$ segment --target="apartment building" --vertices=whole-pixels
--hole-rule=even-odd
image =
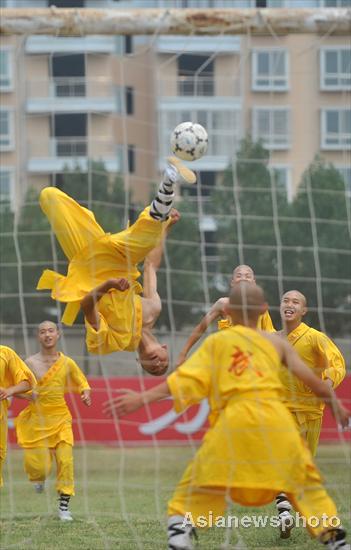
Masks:
[[[64,171],[88,170],[90,160],[101,161],[111,175],[122,174],[135,199],[147,201],[151,182],[156,182],[169,150],[169,133],[180,121],[196,120],[207,128],[210,138],[208,154],[195,164],[200,174],[201,195],[207,195],[233,159],[240,139],[249,132],[256,139],[262,139],[270,154],[270,165],[288,198],[292,197],[303,172],[317,153],[338,167],[351,189],[350,151],[351,145],[350,73],[351,51],[349,37],[304,35],[270,36],[224,36],[208,37],[191,36],[127,37],[96,36],[67,38],[57,38],[50,36],[2,37],[0,52],[0,199],[20,206],[28,186],[59,185]],[[350,6],[346,0],[176,0],[172,1],[56,0],[0,0],[0,5],[10,7],[139,7],[335,7]]]

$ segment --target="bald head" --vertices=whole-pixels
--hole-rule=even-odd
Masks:
[[[300,291],[296,290],[290,290],[283,294],[282,298],[282,302],[286,297],[293,298],[294,298],[300,301],[304,307],[307,307],[307,300],[305,296]]]
[[[46,320],[40,323],[38,327],[38,339],[41,346],[43,350],[55,349],[60,336],[60,333],[58,327],[54,322]]]
[[[305,296],[300,292],[296,290],[291,290],[284,293],[281,300],[280,307],[280,312],[282,321],[284,325],[292,330],[298,326],[307,312],[307,301]]]
[[[232,283],[237,283],[241,281],[254,282],[255,282],[255,277],[254,272],[250,266],[243,264],[241,264],[236,267],[233,272],[232,277]]]
[[[253,282],[244,281],[240,281],[231,288],[229,298],[229,313],[234,324],[242,324],[254,327],[256,327],[258,318],[267,308],[265,297],[262,288]]]
[[[50,327],[56,329],[57,332],[59,330],[57,324],[52,321],[46,320],[42,322],[38,325],[38,332],[40,332],[40,330],[46,327]]]

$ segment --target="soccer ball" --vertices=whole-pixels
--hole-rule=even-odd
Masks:
[[[206,152],[208,144],[208,134],[204,127],[199,124],[190,122],[183,122],[174,129],[171,136],[171,145],[172,151],[175,155],[183,160],[192,161],[196,160],[202,157]]]

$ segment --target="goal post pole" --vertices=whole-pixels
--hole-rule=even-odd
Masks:
[[[172,35],[216,35],[220,34],[237,35],[249,33],[253,35],[266,35],[274,33],[278,35],[311,33],[335,35],[351,35],[351,8],[287,9],[240,9],[234,8],[218,9],[101,9],[57,8],[53,6],[50,8],[8,8],[0,9],[0,34],[6,35],[15,34],[31,35],[80,36],[95,34],[104,35],[151,35],[155,34]]]

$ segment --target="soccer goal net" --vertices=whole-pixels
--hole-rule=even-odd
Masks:
[[[349,38],[351,16],[349,2],[321,0],[222,1],[88,1],[56,2],[10,0],[1,2],[0,98],[1,303],[1,343],[14,349],[23,359],[38,352],[37,327],[44,319],[56,322],[62,330],[60,349],[75,360],[91,382],[93,405],[86,409],[77,397],[69,397],[75,437],[76,496],[70,507],[76,523],[71,534],[58,534],[65,548],[165,548],[166,532],[163,526],[167,501],[188,459],[192,457],[207,427],[208,406],[205,401],[181,417],[173,412],[169,399],[121,420],[106,418],[101,405],[121,388],[140,390],[160,382],[142,370],[135,351],[96,356],[86,350],[84,318],[80,312],[73,327],[60,326],[65,305],[52,299],[49,292],[35,290],[44,268],[67,274],[67,259],[39,205],[39,193],[46,187],[56,187],[93,212],[97,221],[106,233],[118,233],[134,222],[141,211],[153,200],[170,152],[170,138],[173,128],[185,120],[201,124],[209,134],[208,151],[201,159],[186,165],[197,173],[197,184],[178,186],[174,205],[182,217],[169,232],[158,277],[158,289],[163,309],[154,328],[156,337],[169,348],[172,372],[185,343],[195,326],[218,299],[227,296],[233,269],[242,264],[250,266],[266,295],[274,328],[281,330],[280,299],[283,293],[295,289],[306,295],[308,310],[305,322],[333,339],[350,365],[351,293],[350,287],[351,195],[350,149],[351,145],[351,52]],[[55,471],[49,479],[44,494],[35,495],[22,466],[23,451],[16,446],[14,419],[24,404],[15,398],[9,411],[9,444],[1,509],[4,526],[4,548],[55,547]],[[345,522],[349,489],[347,435],[338,431],[335,422],[325,413],[317,464],[328,477],[327,485]],[[202,539],[205,549],[231,542],[236,548],[270,548],[272,534],[251,529],[209,531]],[[338,391],[349,404],[350,378],[348,374]],[[267,506],[264,513],[274,514],[274,507]],[[207,332],[217,330],[216,322]]]

